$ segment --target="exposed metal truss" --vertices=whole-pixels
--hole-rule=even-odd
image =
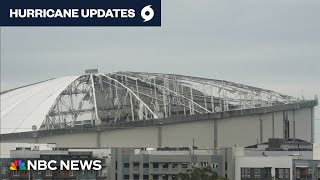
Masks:
[[[171,74],[132,72],[113,72],[115,73],[102,74],[98,73],[82,75],[68,86],[58,97],[48,113],[40,129],[47,129],[64,128],[80,126],[90,126],[133,121],[153,119],[187,115],[201,114],[269,106],[297,102],[296,98],[269,90],[221,80],[209,79]]]

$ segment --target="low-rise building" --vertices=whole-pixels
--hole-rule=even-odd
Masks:
[[[296,140],[288,140],[270,139],[268,143],[260,144],[244,148],[232,148],[233,151],[237,151],[237,156],[233,156],[234,160],[234,170],[233,179],[238,180],[262,179],[266,180],[270,179],[283,180],[314,179],[320,179],[320,174],[318,170],[318,166],[320,158],[319,154],[320,152],[320,146],[315,144],[308,143],[304,141]]]
[[[138,148],[119,147],[105,148],[70,148],[60,147],[55,144],[26,144],[8,145],[5,151],[3,151],[0,163],[1,172],[0,179],[51,179],[53,178],[74,180],[85,179],[128,180],[181,180],[178,174],[194,168],[210,167],[217,175],[234,180],[297,180],[308,179],[313,180],[320,179],[320,145],[310,143],[295,139],[270,139],[268,142],[247,147],[242,147],[236,146],[217,149],[201,149],[185,147],[173,148],[175,147],[155,148],[146,147]],[[92,159],[98,159],[102,161],[102,171],[52,171],[48,170],[44,171],[10,171],[9,167],[13,159],[31,160],[36,159],[48,160]]]
[[[217,150],[193,150],[189,148],[166,148],[143,148],[139,149],[129,148],[111,148],[111,163],[108,177],[109,176],[111,179],[118,180],[165,180],[179,180],[178,174],[182,172],[186,172],[188,169],[192,169],[194,167],[205,167],[210,166],[219,176],[221,171],[220,157]]]

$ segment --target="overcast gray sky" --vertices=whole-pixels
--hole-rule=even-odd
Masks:
[[[162,27],[69,27],[1,27],[1,90],[7,89],[54,77],[82,74],[85,69],[99,67],[100,72],[118,71],[138,71],[174,73],[229,80],[270,89],[291,95],[300,97],[303,93],[305,97],[313,99],[315,94],[320,94],[320,0],[243,0],[235,2],[210,0],[162,0]],[[320,119],[320,111],[318,107],[316,116]],[[320,134],[320,128],[316,129]]]

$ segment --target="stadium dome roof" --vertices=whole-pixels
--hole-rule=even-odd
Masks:
[[[277,104],[285,104],[298,101],[296,98],[269,90],[221,80],[210,79],[171,74],[132,72],[119,72],[104,74],[98,73],[98,70],[87,70],[85,75],[77,76],[70,76],[52,79],[1,92],[1,134],[39,130],[67,128],[72,128],[82,126],[94,126],[112,123],[117,123],[167,117],[211,113],[241,109],[255,108],[259,107],[270,106]]]
[[[1,94],[1,134],[25,131],[30,131],[33,125],[40,127],[47,113],[58,97],[59,95],[67,86],[78,78],[78,76],[72,76],[70,77],[63,77],[37,83],[19,88],[8,91]]]

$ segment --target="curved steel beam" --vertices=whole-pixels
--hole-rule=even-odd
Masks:
[[[237,90],[241,89],[245,90],[249,90],[251,92],[256,93],[256,91],[262,92],[267,94],[268,93],[272,93],[279,98],[284,99],[282,100],[288,101],[288,99],[291,101],[298,101],[297,98],[287,95],[274,91],[257,87],[236,83],[229,81],[214,79],[205,78],[188,76],[184,75],[170,74],[154,73],[134,72],[127,72],[130,73],[138,75],[161,76],[162,76],[166,75],[172,78],[173,77],[177,78],[177,77],[188,80],[189,81],[200,82],[198,81],[205,82],[213,82],[218,85],[222,84],[222,83],[226,86],[234,88],[237,88]]]
[[[90,74],[91,84],[93,96],[95,111],[95,115],[97,120],[101,121],[98,116],[98,108],[97,107],[96,96],[94,84],[93,74]]]
[[[134,78],[139,79],[139,80],[148,84],[152,86],[152,85],[157,87],[160,88],[158,87],[165,89],[170,92],[190,102],[196,105],[201,109],[202,109],[208,113],[212,113],[212,112],[205,108],[200,105],[194,101],[193,101],[190,99],[170,89],[164,86],[158,84],[152,83],[151,83],[140,78],[135,77],[133,78],[133,77],[122,74],[117,73],[117,74],[122,75],[128,78],[130,78],[134,80],[135,80]]]
[[[100,76],[103,76],[116,82],[126,89],[137,99],[147,108],[149,112],[153,115],[154,119],[158,119],[158,116],[151,110],[149,106],[140,99],[137,95],[138,94],[136,94],[128,87],[117,80],[111,77],[104,74],[101,74],[100,72]]]

